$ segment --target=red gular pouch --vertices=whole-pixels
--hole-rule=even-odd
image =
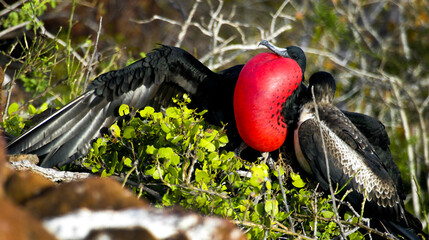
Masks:
[[[299,85],[302,80],[303,71],[295,60],[272,53],[262,53],[255,56],[249,61],[245,65],[240,73],[236,86],[234,94],[234,111],[237,128],[240,135],[246,144],[256,150],[263,152],[268,152],[276,150],[284,143],[287,133],[287,126],[282,115],[282,107],[286,100]]]

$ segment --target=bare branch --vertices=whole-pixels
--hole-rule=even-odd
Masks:
[[[326,166],[327,176],[329,187],[330,193],[331,195],[333,208],[335,216],[335,221],[339,227],[340,228],[340,232],[343,238],[343,239],[347,239],[343,227],[339,221],[340,217],[339,218],[338,210],[336,204],[336,200],[333,188],[331,179],[330,174],[329,160],[328,159],[326,145],[324,140],[323,135],[320,118],[319,119],[318,107],[314,93],[314,89],[315,88],[311,87],[311,90],[313,101],[315,108],[315,114],[318,124],[319,122],[319,127],[322,144],[323,149],[324,153],[325,162]]]
[[[10,162],[14,169],[19,170],[28,170],[37,173],[54,182],[58,182],[63,181],[68,182],[87,178],[92,176],[88,173],[71,172],[67,171],[60,171],[50,168],[46,168],[40,167],[34,164],[27,160],[23,160],[23,161],[14,162]]]
[[[280,170],[280,166],[277,166],[277,170],[278,174],[279,183],[283,198],[283,202],[285,206],[287,213],[290,213],[289,206],[287,202],[287,199],[285,191],[283,185],[283,180],[282,175]],[[289,214],[288,218],[291,230],[295,232],[294,225],[291,217]]]
[[[26,21],[24,22],[19,24],[12,27],[7,28],[4,30],[0,32],[0,39],[1,39],[8,34],[17,30],[25,27],[30,24],[30,21]]]
[[[183,25],[180,33],[179,34],[177,43],[175,45],[176,47],[180,47],[186,34],[187,30],[189,27],[193,17],[195,14],[196,10],[198,6],[201,1],[202,0],[196,0],[194,4],[190,13],[189,14],[187,19]]]
[[[84,83],[84,89],[88,88],[87,87],[87,86],[91,71],[92,71],[92,65],[94,61],[97,51],[97,49],[99,38],[101,32],[102,26],[102,17],[100,17],[99,23],[99,27],[97,33],[95,45],[93,46],[94,48],[93,53],[91,57],[90,62],[89,61],[86,77]]]

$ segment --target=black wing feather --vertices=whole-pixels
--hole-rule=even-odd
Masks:
[[[342,187],[351,179],[351,180],[344,190],[353,189],[354,191],[348,195],[347,199],[355,206],[361,206],[366,189],[363,181],[364,177],[358,175],[363,171],[368,171],[369,175],[375,176],[377,180],[371,180],[378,184],[378,186],[367,192],[369,201],[367,203],[366,208],[371,209],[368,213],[376,215],[381,213],[386,214],[395,219],[400,220],[404,218],[404,210],[394,185],[384,166],[379,161],[377,155],[371,146],[367,141],[354,126],[340,111],[336,111],[332,108],[327,108],[319,107],[319,113],[320,119],[325,127],[322,135],[320,133],[319,125],[315,119],[311,119],[302,123],[298,131],[299,141],[303,154],[308,161],[312,171],[324,190],[329,189],[327,172],[322,141],[322,137],[325,139],[327,154],[329,161],[330,176],[333,184]],[[339,151],[340,146],[334,146],[335,142],[326,129],[329,129],[361,157],[355,159],[349,155],[343,158],[344,154]],[[354,164],[348,161],[361,161],[359,170],[350,166]],[[379,186],[385,185],[382,189]],[[347,159],[345,163],[342,159]]]
[[[117,115],[116,110],[122,104],[127,104],[136,109],[149,105],[156,105],[167,104],[175,94],[180,92],[192,94],[196,94],[201,83],[221,78],[184,50],[174,47],[162,46],[150,53],[144,58],[122,69],[113,71],[100,75],[88,87],[88,91],[13,141],[8,146],[9,153],[33,153],[38,155],[41,160],[41,166],[48,167],[64,165],[84,156],[89,150],[91,146],[91,140],[100,136],[100,130],[111,125],[116,119]],[[203,99],[212,96],[215,93],[207,92],[199,98]]]
[[[386,168],[393,181],[394,181],[401,199],[405,201],[406,195],[402,178],[398,167],[394,161],[389,147],[390,143],[390,140],[388,135],[383,124],[377,119],[364,114],[346,111],[342,111],[352,122],[357,128],[367,139],[374,148],[378,155],[382,163]]]

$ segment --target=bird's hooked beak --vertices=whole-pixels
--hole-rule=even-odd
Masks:
[[[291,58],[289,54],[288,53],[286,48],[281,48],[276,46],[272,44],[267,40],[262,40],[258,45],[258,46],[263,45],[265,46],[273,52],[280,56],[287,58]]]

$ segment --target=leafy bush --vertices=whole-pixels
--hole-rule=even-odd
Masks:
[[[12,103],[9,107],[7,112],[9,117],[4,120],[5,121],[0,122],[0,126],[4,129],[4,131],[15,136],[16,136],[20,135],[23,131],[25,129],[34,124],[25,116],[21,114],[19,114],[19,104],[17,103]],[[36,109],[32,104],[29,104],[26,114],[26,115],[31,116],[30,117],[41,113],[47,109],[48,107],[47,103],[43,103],[40,107]]]
[[[173,99],[177,106],[169,107],[163,112],[156,112],[151,106],[137,112],[132,117],[128,106],[122,105],[118,113],[129,121],[122,120],[111,127],[109,136],[97,139],[93,144],[93,148],[87,158],[83,160],[83,165],[104,176],[118,176],[138,195],[151,200],[159,207],[177,205],[207,214],[227,217],[246,229],[249,239],[262,239],[265,235],[275,239],[283,235],[302,236],[315,234],[318,238],[329,239],[339,235],[339,227],[332,220],[334,213],[329,197],[323,197],[301,178],[299,174],[293,172],[280,161],[270,168],[263,160],[251,163],[236,157],[234,153],[221,149],[229,142],[223,128],[210,126],[203,120],[204,113],[186,107],[190,100],[185,94],[183,99]],[[289,213],[286,208],[284,197],[288,199],[291,208]],[[358,222],[356,217],[350,217],[350,221]],[[355,232],[356,237],[362,237],[361,233]],[[283,197],[282,187],[285,193]]]
[[[27,21],[31,23],[26,25],[27,29],[40,26],[43,22],[35,20],[35,17],[41,16],[47,9],[48,5],[55,9],[56,4],[55,0],[32,0],[23,3],[22,7],[17,11],[12,11],[0,24],[5,28],[12,27],[18,25]]]

